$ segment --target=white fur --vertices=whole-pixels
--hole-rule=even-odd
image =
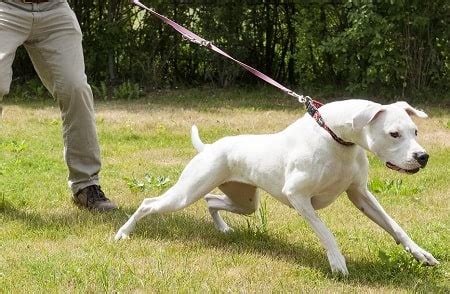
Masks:
[[[360,210],[389,233],[420,261],[433,266],[439,262],[430,254],[413,242],[394,220],[390,218],[367,188],[368,161],[364,149],[374,152],[381,160],[394,164],[400,168],[407,170],[420,168],[420,164],[413,157],[414,152],[426,152],[417,142],[415,134],[416,127],[408,114],[426,117],[425,113],[414,109],[405,102],[383,105],[363,100],[348,100],[327,104],[319,109],[328,126],[339,136],[346,141],[354,142],[356,146],[343,146],[338,143],[307,114],[279,133],[260,135],[242,135],[223,138],[210,145],[203,144],[199,137],[197,127],[192,127],[192,142],[199,153],[187,165],[176,184],[161,196],[145,199],[137,210],[116,234],[115,240],[124,239],[131,233],[137,221],[146,215],[156,213],[174,212],[187,206],[204,197],[216,227],[224,233],[232,230],[222,219],[217,211],[224,210],[240,214],[251,214],[258,208],[259,200],[257,188],[261,188],[283,203],[293,208],[304,217],[318,236],[327,254],[332,271],[344,274],[348,273],[344,258],[333,235],[314,211],[329,206],[342,192],[347,192],[349,198]],[[220,188],[225,195],[214,195],[209,193],[216,187]],[[393,138],[389,133],[396,132],[400,134],[400,138]]]

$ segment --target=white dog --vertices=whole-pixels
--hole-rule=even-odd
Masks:
[[[281,202],[293,208],[306,219],[317,235],[326,251],[332,271],[348,275],[345,260],[338,247],[336,239],[314,211],[329,206],[341,193],[346,192],[351,202],[372,220],[385,230],[420,262],[429,265],[435,265],[439,263],[431,254],[419,247],[383,209],[367,188],[368,172],[368,161],[365,150],[371,151],[390,168],[405,173],[415,173],[426,165],[428,156],[424,149],[416,142],[417,129],[409,115],[427,118],[425,113],[412,107],[405,102],[383,105],[363,100],[348,100],[326,104],[320,108],[320,113],[329,128],[344,140],[355,144],[351,146],[345,146],[337,142],[307,114],[279,133],[260,135],[242,135],[223,138],[212,144],[203,144],[199,138],[197,127],[192,127],[192,143],[199,153],[188,164],[182,173],[177,183],[160,197],[146,198],[137,210],[115,235],[116,240],[127,238],[138,220],[149,214],[174,212],[188,206],[204,196],[215,225],[223,233],[231,230],[217,211],[224,210],[240,214],[252,214],[259,206],[258,187],[266,191]],[[217,186],[225,195],[208,194]]]

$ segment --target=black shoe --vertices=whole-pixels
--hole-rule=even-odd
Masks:
[[[111,211],[112,210],[117,209],[117,205],[110,201],[105,195],[101,189],[101,187],[97,185],[92,185],[82,189],[73,195],[73,200],[76,205],[80,207],[86,208],[91,210],[95,210],[101,212]]]

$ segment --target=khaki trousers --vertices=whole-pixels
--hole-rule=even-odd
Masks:
[[[82,47],[82,34],[76,17],[66,1],[53,1],[37,4],[26,4],[18,0],[0,1],[0,99],[9,92],[10,85],[12,78],[12,65],[16,50],[20,45],[24,45],[40,78],[45,86],[57,100],[60,107],[63,123],[64,157],[69,170],[68,183],[74,194],[84,187],[99,183],[98,174],[101,168],[100,153],[96,131],[95,122],[92,91],[87,82]]]

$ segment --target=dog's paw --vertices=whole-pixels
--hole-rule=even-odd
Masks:
[[[327,252],[327,256],[329,261],[332,272],[336,274],[340,274],[346,276],[349,274],[344,256],[339,252]]]
[[[224,222],[223,221],[221,222],[215,222],[214,225],[216,229],[222,233],[227,234],[232,232],[235,231]]]
[[[228,226],[224,227],[223,227],[219,229],[222,233],[227,234],[234,232],[234,229]]]
[[[416,245],[414,245],[410,247],[406,247],[405,250],[411,253],[417,261],[429,266],[433,266],[439,264],[439,262],[428,252]]]
[[[116,241],[122,240],[129,239],[129,235],[124,232],[121,230],[119,230],[116,234],[114,238],[115,242]]]

